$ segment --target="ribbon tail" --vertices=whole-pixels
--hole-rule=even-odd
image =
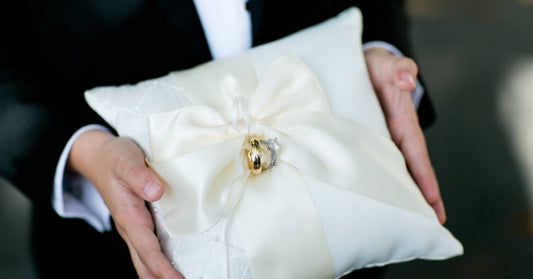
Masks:
[[[243,196],[245,191],[246,183],[251,173],[248,169],[235,179],[234,179],[231,187],[228,192],[224,195],[223,199],[222,204],[224,204],[224,214],[221,220],[223,228],[223,238],[227,243],[225,246],[226,270],[226,278],[240,278],[240,276],[236,276],[231,273],[236,272],[242,274],[243,271],[236,271],[232,266],[233,263],[232,260],[233,257],[230,251],[230,244],[232,236],[236,232],[231,231],[232,217],[234,212],[237,207]]]
[[[335,274],[328,244],[321,221],[316,209],[311,195],[303,178],[297,169],[286,163],[281,162],[276,167],[259,175],[253,175],[248,178],[246,185],[246,194],[242,196],[232,215],[232,223],[242,243],[248,259],[251,274],[253,279],[274,278],[281,279],[304,278],[334,278]]]
[[[164,162],[148,162],[149,167],[162,178],[165,184],[165,194],[158,202],[161,206],[160,215],[170,235],[174,237],[187,235],[204,231],[220,220],[224,213],[224,201],[221,197],[230,192],[235,192],[227,189],[233,179],[239,175],[235,169],[233,162],[234,154],[238,153],[242,141],[238,137],[237,139],[221,142]]]
[[[234,180],[233,184],[226,195],[225,200],[221,203],[225,205],[224,212],[224,218],[229,218],[233,213],[244,193],[246,185],[247,180],[251,173],[250,170],[247,170]]]

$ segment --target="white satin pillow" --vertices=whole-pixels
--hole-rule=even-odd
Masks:
[[[409,175],[401,153],[391,141],[383,115],[369,79],[361,46],[361,14],[357,8],[350,8],[334,18],[271,43],[256,47],[241,55],[212,62],[133,85],[99,87],[85,92],[88,104],[123,136],[135,140],[147,155],[147,163],[167,184],[163,198],[151,206],[163,250],[174,266],[188,278],[337,278],[355,269],[419,259],[446,259],[463,253],[462,245],[438,220]],[[277,140],[281,147],[276,152],[275,166],[257,175],[251,174],[242,155],[243,141],[249,134]]]

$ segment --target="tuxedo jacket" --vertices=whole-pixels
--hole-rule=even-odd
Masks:
[[[82,220],[59,218],[51,208],[51,197],[54,173],[61,153],[66,143],[76,130],[85,125],[95,123],[107,125],[84,101],[84,91],[97,86],[131,84],[165,75],[172,71],[189,68],[212,59],[203,30],[192,0],[19,0],[0,3],[0,29],[2,37],[0,60],[0,174],[31,199],[34,210],[33,240],[35,260],[40,272],[53,278],[92,278],[97,274],[99,278],[115,270],[122,278],[135,277],[126,246],[116,232],[98,233]],[[358,6],[363,13],[363,42],[381,40],[394,45],[407,56],[412,57],[408,22],[402,0],[334,0],[249,0],[246,7],[251,13],[253,46],[260,45],[280,38],[334,16],[350,6]],[[426,127],[433,123],[435,116],[426,87],[418,112],[421,126]]]

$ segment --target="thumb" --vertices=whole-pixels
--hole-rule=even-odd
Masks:
[[[418,73],[418,68],[415,62],[410,58],[404,57],[400,57],[393,62],[392,69],[394,84],[399,88],[404,91],[410,91],[414,89],[416,85],[416,81],[415,80]]]
[[[149,202],[153,202],[159,200],[163,194],[164,191],[162,182],[152,170],[148,168],[143,160],[137,158],[131,159],[127,160],[119,160],[115,167],[115,174],[125,185],[128,188],[140,197]]]

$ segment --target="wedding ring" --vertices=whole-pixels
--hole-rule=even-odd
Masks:
[[[261,173],[262,171],[262,154],[260,148],[260,143],[259,139],[255,138],[251,138],[249,139],[251,148],[248,152],[248,165],[249,169],[251,169],[252,174],[256,175]]]
[[[248,159],[249,169],[251,169],[252,174],[256,175],[261,173],[262,172],[261,155],[258,153],[251,151],[249,152],[248,153]]]
[[[248,169],[250,169],[252,174],[256,175],[261,173],[266,170],[269,170],[277,164],[277,153],[276,151],[280,146],[277,141],[277,138],[271,139],[264,139],[262,136],[248,135],[245,140],[243,147],[247,160]]]

